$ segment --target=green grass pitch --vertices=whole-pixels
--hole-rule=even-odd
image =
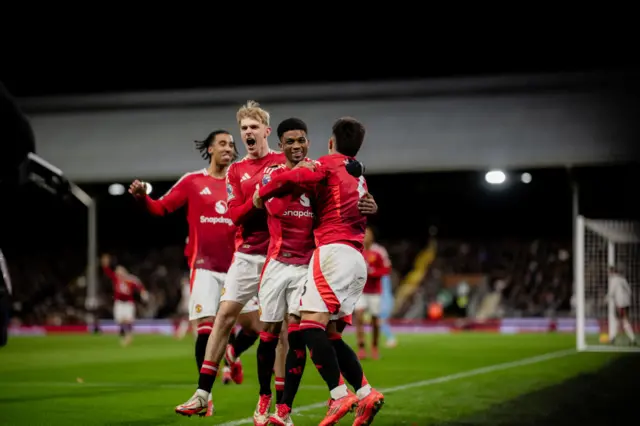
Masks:
[[[371,385],[385,393],[386,403],[373,425],[493,425],[614,424],[613,417],[638,398],[640,359],[636,354],[575,353],[573,334],[533,334],[505,335],[486,333],[461,333],[446,335],[400,335],[398,348],[381,350],[382,360],[362,362]],[[0,349],[0,425],[228,425],[252,424],[251,417],[257,401],[255,346],[242,356],[246,381],[241,385],[214,384],[215,416],[211,418],[181,417],[173,412],[174,406],[188,399],[195,390],[197,377],[191,337],[179,342],[168,336],[138,335],[130,347],[121,348],[115,335],[70,335],[60,336],[11,338],[7,347]],[[308,364],[292,418],[297,426],[317,425],[325,410],[321,405],[328,397],[328,392],[313,365]],[[350,425],[354,417],[350,415],[339,424]],[[352,344],[353,335],[344,337]]]

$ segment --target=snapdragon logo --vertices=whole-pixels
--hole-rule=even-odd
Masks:
[[[230,218],[218,217],[212,217],[200,216],[200,223],[221,224],[226,224],[230,226],[233,226],[233,222]]]
[[[313,218],[315,214],[311,211],[291,210],[286,210],[283,214],[283,216],[291,216],[301,218]]]

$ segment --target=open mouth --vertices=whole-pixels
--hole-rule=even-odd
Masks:
[[[247,145],[250,146],[250,147],[255,145],[256,144],[256,140],[253,138],[248,138],[246,141]]]

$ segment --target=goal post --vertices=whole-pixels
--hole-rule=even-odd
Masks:
[[[609,338],[619,329],[613,300],[606,297],[608,291],[609,267],[615,266],[620,274],[627,280],[631,289],[631,305],[629,311],[629,321],[636,334],[640,329],[640,223],[631,221],[600,219],[596,220],[578,216],[576,221],[575,238],[575,253],[574,262],[576,330],[576,346],[578,351],[640,351],[640,347],[627,345],[628,341],[623,331],[618,330],[618,335],[624,344],[609,344]]]

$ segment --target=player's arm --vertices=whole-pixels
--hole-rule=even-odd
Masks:
[[[101,266],[104,273],[107,277],[113,281],[117,280],[117,278],[114,271],[113,270],[110,265],[111,261],[111,257],[107,254],[103,254],[101,257]]]
[[[235,226],[242,225],[254,212],[256,210],[254,206],[252,197],[248,197],[245,201],[241,188],[240,181],[236,175],[235,168],[232,164],[227,174],[227,201],[229,208],[229,215]]]
[[[259,197],[264,200],[272,197],[289,193],[297,187],[307,190],[312,190],[315,186],[326,178],[326,169],[319,165],[315,165],[312,163],[303,161],[291,170],[282,173],[272,178],[272,180],[260,188]]]
[[[163,196],[157,200],[153,200],[146,192],[146,184],[137,180],[130,185],[129,192],[138,200],[143,203],[145,207],[152,215],[163,216],[176,210],[183,206],[188,201],[187,180],[185,175],[175,183],[173,187]]]

